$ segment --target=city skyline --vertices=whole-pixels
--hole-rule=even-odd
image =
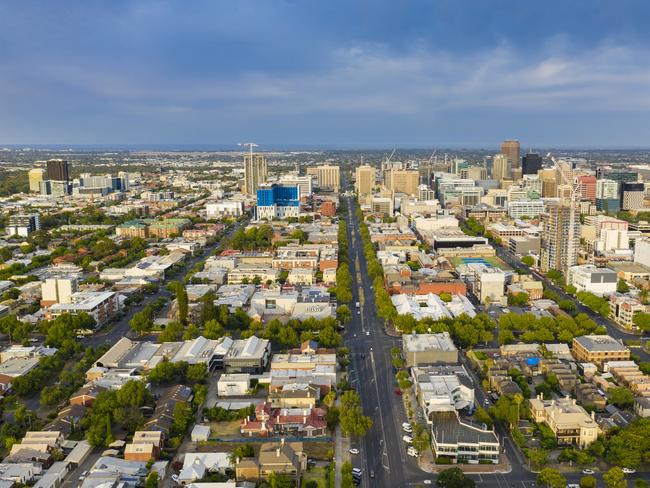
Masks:
[[[414,2],[409,9],[386,2],[305,6],[291,3],[268,5],[259,2],[199,3],[193,9],[167,2],[116,2],[79,7],[64,3],[56,6],[5,2],[0,8],[5,69],[0,77],[1,93],[0,144],[162,145],[235,144],[245,137],[264,145],[281,144],[332,147],[420,147],[441,146],[490,147],[511,136],[520,140],[523,147],[645,148],[648,137],[647,34],[643,22],[650,8],[642,2],[524,5],[514,2],[490,2],[478,5],[472,2]]]

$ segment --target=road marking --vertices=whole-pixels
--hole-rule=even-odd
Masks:
[[[379,415],[382,433],[382,440],[384,440],[383,454],[381,455],[388,457],[386,451],[386,437],[383,420],[383,416]],[[370,350],[371,363],[373,374],[373,380],[376,379],[376,374],[374,356],[374,352]],[[377,399],[377,404],[380,404],[380,397],[377,383],[378,382],[374,381]],[[387,464],[384,464],[384,468],[389,471],[389,464],[387,458]],[[382,462],[383,465],[383,459]]]

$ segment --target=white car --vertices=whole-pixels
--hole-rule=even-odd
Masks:
[[[419,454],[418,451],[412,446],[408,448],[407,453],[410,456],[414,457],[418,457]]]
[[[369,336],[370,335],[370,331],[366,331],[366,336]]]
[[[356,468],[356,467],[352,469],[352,474],[354,475],[361,476],[362,474],[362,470],[360,468]]]
[[[580,488],[580,485],[578,484],[572,483],[574,484],[568,484],[567,483],[566,488]]]
[[[426,479],[428,480],[424,480],[423,483],[423,484],[427,485],[431,485],[432,484],[432,480]]]
[[[408,444],[411,444],[413,441],[412,437],[406,435],[404,436],[403,437],[403,441]]]
[[[349,453],[354,454],[352,455],[356,455],[360,453],[359,449],[355,448],[351,448],[350,450],[349,448]]]
[[[625,466],[622,470],[624,474],[632,474],[636,473],[636,470],[631,468],[626,468]]]
[[[582,474],[589,475],[593,475],[595,473],[594,470],[587,468],[586,468],[582,470]]]

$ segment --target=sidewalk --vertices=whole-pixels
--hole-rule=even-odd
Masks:
[[[501,455],[499,464],[465,464],[461,463],[455,464],[434,464],[432,455],[428,460],[428,456],[422,455],[419,461],[420,467],[423,471],[434,474],[447,469],[453,468],[457,468],[466,473],[479,474],[511,473],[512,468],[505,455]]]

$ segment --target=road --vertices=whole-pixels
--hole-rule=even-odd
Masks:
[[[350,268],[353,280],[352,289],[353,303],[360,302],[361,306],[358,311],[354,306],[352,322],[346,327],[344,341],[351,354],[350,381],[360,395],[364,412],[373,419],[373,425],[365,438],[354,440],[351,445],[360,448],[361,454],[354,457],[353,464],[364,471],[362,486],[373,487],[399,487],[408,486],[411,480],[425,479],[414,458],[407,456],[405,444],[401,441],[402,433],[401,424],[408,420],[401,398],[394,393],[395,383],[390,351],[393,346],[401,347],[401,340],[387,335],[383,326],[383,321],[377,316],[374,295],[363,251],[358,223],[353,210],[355,204],[351,198],[347,198],[348,210],[346,217],[348,236]],[[369,477],[374,471],[374,479]]]

